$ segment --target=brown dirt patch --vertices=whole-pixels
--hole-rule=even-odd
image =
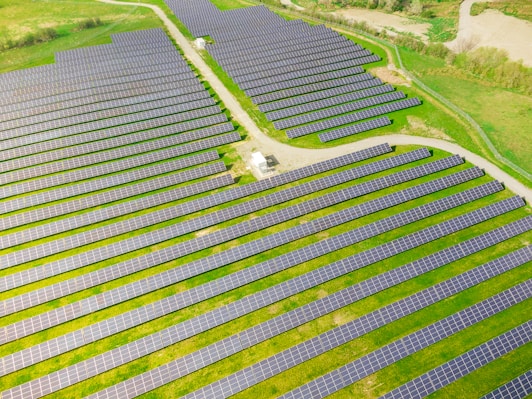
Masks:
[[[389,83],[395,86],[400,85],[406,86],[410,86],[409,82],[400,74],[398,72],[391,70],[386,67],[378,67],[370,70],[371,73],[379,78],[384,82]]]

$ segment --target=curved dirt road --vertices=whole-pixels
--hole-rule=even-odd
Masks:
[[[274,155],[279,162],[279,170],[288,170],[314,163],[375,145],[385,143],[392,145],[419,145],[437,148],[452,153],[458,154],[473,164],[483,169],[494,178],[504,183],[507,188],[526,199],[527,203],[532,203],[532,190],[528,188],[487,160],[457,145],[443,140],[405,135],[392,135],[373,137],[356,142],[328,149],[306,149],[294,147],[279,142],[264,134],[241,106],[233,95],[227,89],[188,41],[158,6],[141,3],[134,3],[111,0],[97,0],[102,2],[117,5],[140,6],[152,9],[163,22],[174,39],[183,51],[185,56],[200,72],[219,96],[236,121],[242,125],[249,133],[250,139],[237,145],[237,149],[244,160],[249,160],[251,152],[259,150],[266,155]]]

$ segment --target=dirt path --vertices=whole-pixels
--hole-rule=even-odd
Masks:
[[[477,16],[471,16],[470,11],[473,3],[486,0],[465,0],[460,4],[458,32],[456,39],[445,44],[452,50],[456,52],[460,52],[473,49],[480,47],[494,47],[508,51],[509,58],[516,61],[523,60],[524,64],[528,66],[532,66],[532,23],[514,17],[508,16],[496,10],[487,10]]]
[[[159,7],[150,4],[121,2],[113,0],[96,0],[111,4],[148,7],[152,9],[161,19],[188,59],[200,72],[219,96],[233,116],[249,133],[249,139],[236,145],[238,152],[245,161],[249,161],[251,152],[260,150],[264,155],[273,155],[279,162],[279,171],[285,171],[329,159],[358,150],[387,142],[391,145],[419,145],[437,148],[460,155],[467,160],[483,169],[494,178],[504,183],[508,188],[526,199],[528,203],[532,203],[532,191],[512,177],[487,160],[457,145],[443,140],[398,134],[368,138],[354,143],[327,149],[306,149],[294,147],[275,141],[261,131],[234,97],[212,71],[198,53]]]

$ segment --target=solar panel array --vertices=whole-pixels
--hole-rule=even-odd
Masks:
[[[402,274],[402,280],[390,281],[390,275],[397,277],[398,273],[388,272],[339,292],[296,309],[230,337],[217,342],[157,369],[151,370],[100,392],[93,396],[102,398],[119,397],[128,387],[135,392],[135,396],[154,389],[161,385],[189,374],[231,355],[340,308],[400,282],[408,277]],[[412,296],[402,301],[403,313],[395,312],[395,316],[404,316],[430,304],[440,301],[465,289],[532,260],[532,251],[525,249],[479,267]],[[258,298],[247,298],[247,306],[241,305],[233,308],[242,309],[249,313],[259,306],[266,306],[273,300],[279,300],[307,289],[318,283],[336,278],[363,266],[354,262],[350,264],[345,261],[335,263],[273,287],[265,292],[255,294]],[[162,331],[161,340],[166,345],[171,345],[190,336],[190,329],[181,327]],[[228,320],[222,316],[224,311],[220,310],[218,315],[211,315],[212,322],[208,325],[202,323],[202,330],[213,328]],[[412,264],[403,266],[403,270],[408,268],[412,269],[407,276],[412,278],[428,270],[415,270]],[[225,312],[235,318],[244,315],[227,309]],[[157,378],[171,368],[175,371],[163,379]],[[395,305],[390,305],[378,311],[384,315],[388,308],[392,309]],[[133,344],[142,347],[142,339]],[[125,352],[125,348],[121,348],[120,352]],[[414,302],[418,307],[412,306]]]
[[[211,100],[162,30],[150,30],[114,35],[112,44],[58,53],[56,64],[0,75],[0,270],[0,382],[2,398],[32,398],[54,393],[61,396],[130,397],[155,389],[155,396],[190,394],[202,385],[213,386],[228,373],[217,367],[225,360],[239,376],[229,388],[233,392],[256,382],[284,369],[306,359],[297,349],[290,359],[281,348],[254,360],[256,375],[239,366],[238,357],[260,345],[277,342],[296,327],[319,322],[328,326],[329,347],[318,333],[307,335],[314,344],[301,338],[289,341],[304,351],[327,352],[333,345],[333,332],[351,330],[333,323],[327,315],[357,306],[357,302],[409,280],[424,283],[422,290],[374,312],[347,313],[346,325],[375,329],[425,307],[447,303],[467,288],[492,279],[511,279],[512,273],[530,267],[532,219],[522,199],[511,195],[478,168],[465,164],[461,158],[421,148],[413,150],[380,145],[250,183],[247,175],[234,185],[238,167],[227,173],[219,148],[240,139],[225,116]],[[227,21],[207,9],[197,31],[215,29],[225,49],[217,54],[249,90],[263,87],[239,73],[262,52],[280,65],[272,70],[262,61],[252,65],[276,92],[262,88],[257,98],[297,92],[301,94],[263,104],[276,121],[285,121],[315,112],[307,105],[314,103],[323,117],[336,107],[345,111],[377,96],[396,95],[392,88],[360,70],[353,54],[362,50],[324,27],[312,27],[299,21],[285,22],[260,6],[234,12]],[[471,265],[434,287],[417,277],[454,263]],[[242,35],[270,37],[263,47],[241,42]],[[244,24],[235,32],[224,28],[233,18],[254,22],[254,29]],[[289,55],[296,51],[312,60],[304,65],[295,65]],[[324,54],[350,47],[355,51],[343,58],[341,52],[328,60]],[[362,279],[362,269],[392,265]],[[360,73],[331,80],[319,80],[348,71]],[[497,310],[509,312],[504,291]],[[514,303],[528,289],[512,288]],[[313,41],[332,47],[325,52],[313,47]],[[202,1],[186,3],[193,15]],[[291,389],[308,381],[293,379]],[[286,33],[303,43],[284,40]],[[224,331],[222,339],[208,334]],[[294,87],[290,81],[308,83]],[[190,376],[195,371],[208,378]]]
[[[219,293],[220,281],[225,289],[234,288],[236,282],[240,285],[249,283],[267,275],[293,266],[298,263],[327,253],[327,246],[322,245],[303,249],[285,256],[263,263],[243,272],[237,273],[238,277],[232,275],[194,290],[204,293],[209,292],[211,297]],[[436,190],[448,187],[453,184],[457,184],[479,176],[479,169],[470,169],[411,189],[403,190],[402,197],[411,199],[432,193]],[[134,312],[143,315],[142,321],[145,322],[158,316],[179,310],[185,303],[191,304],[207,298],[199,296],[188,293],[175,295],[171,303],[168,303],[168,297],[163,303],[150,305],[145,309],[138,309]],[[91,331],[87,331],[83,333],[85,344],[88,336],[93,336],[96,331],[104,331],[109,329],[102,324],[115,323],[115,329],[123,330],[127,329],[122,318],[115,321],[109,320],[91,327]],[[393,206],[398,201],[389,199],[397,195],[391,195],[374,201],[380,208]],[[30,358],[34,359],[49,351],[49,344],[44,348],[39,346],[32,349],[34,353]],[[338,248],[340,241],[332,239],[327,242],[328,247]],[[161,306],[160,310],[154,312],[150,309],[154,306]],[[375,209],[368,204],[363,208]],[[344,240],[341,245],[345,246],[349,243]],[[128,317],[128,319],[138,319],[138,315],[134,317]],[[279,298],[278,292],[274,297]],[[70,341],[69,349],[72,345],[72,341]],[[12,363],[19,363],[14,359]],[[4,368],[8,367],[4,362]],[[317,281],[315,276],[313,281]]]
[[[394,89],[364,71],[362,65],[380,61],[379,57],[328,28],[321,26],[311,26],[301,21],[287,21],[262,6],[224,11],[220,11],[207,0],[192,2],[185,0],[165,0],[167,5],[195,37],[209,36],[215,43],[206,46],[208,52],[239,87],[266,116],[268,120],[275,121],[275,129],[284,130],[294,127],[286,132],[289,139],[323,131],[318,137],[325,142],[385,126],[391,122],[388,117],[357,123],[362,120],[398,111],[422,104],[417,98],[399,101],[406,96],[400,91],[384,96],[372,97]],[[326,121],[331,117],[336,118],[337,125],[319,124],[314,130],[306,127],[313,121]],[[338,125],[345,128],[336,134],[328,134],[327,130]],[[375,86],[373,90],[361,90],[370,87],[368,80]],[[385,102],[391,102],[388,107],[376,106]],[[359,109],[365,109],[364,112],[352,113]]]
[[[134,250],[136,246],[145,246],[182,234],[210,226],[260,209],[266,206],[272,206],[318,190],[322,190],[350,180],[362,177],[428,156],[426,149],[422,149],[387,160],[378,161],[365,167],[350,170],[273,194],[257,200],[227,208],[210,215],[203,216],[146,234],[140,238],[125,239],[117,243],[78,255],[49,263],[45,266],[13,274],[1,280],[2,290],[10,289],[51,276],[88,265],[98,260],[102,260]],[[4,314],[10,314],[65,295],[130,274],[185,255],[244,235],[316,210],[342,202],[367,191],[366,184],[359,193],[351,191],[348,196],[343,192],[312,200],[276,211],[248,222],[243,222],[217,232],[184,242],[144,256],[137,260],[121,262],[117,264],[82,276],[74,280],[69,280],[49,286],[36,292],[29,292],[1,303],[0,308],[4,308]],[[304,226],[298,226],[281,233],[266,237],[218,255],[180,267],[176,271],[155,277],[156,282],[163,281],[167,284],[175,283],[183,279],[248,256],[283,243],[315,232],[308,223]],[[119,299],[121,301],[134,294],[136,296],[153,289],[153,282],[134,289],[124,287],[109,295],[107,306]],[[435,163],[430,170],[432,172],[454,166],[462,162],[459,157],[452,157]],[[314,223],[322,228],[347,221],[348,215],[341,218],[330,218]],[[425,166],[398,176],[398,181],[412,179],[425,172]],[[375,189],[393,179],[389,177],[378,182],[372,182],[371,189]],[[22,255],[32,256],[34,252],[18,251],[14,259],[15,263]],[[94,309],[103,305],[102,301],[90,305],[86,304],[82,307]],[[2,259],[6,265],[12,258]],[[133,219],[129,219],[127,225],[131,227]],[[41,324],[30,320],[26,324]],[[154,216],[150,215],[149,221],[153,221]],[[27,326],[20,331],[29,331]],[[161,282],[155,288],[161,288]],[[173,210],[172,215],[179,213]]]
[[[507,308],[515,303],[513,297],[508,297],[517,293],[515,301],[519,302],[529,298],[530,292],[530,286],[527,292],[514,292],[517,290],[508,290],[455,314],[392,343],[343,367],[313,381],[298,389],[281,396],[279,398],[298,398],[309,397],[320,398],[328,395],[358,380],[411,354],[423,349],[432,344],[438,342]],[[530,341],[532,322],[531,320],[509,331],[508,335],[511,342],[517,341],[526,342]]]

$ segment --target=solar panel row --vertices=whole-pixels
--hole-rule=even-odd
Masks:
[[[47,175],[58,172],[66,172],[70,170],[110,161],[115,161],[124,158],[158,150],[168,149],[173,146],[183,144],[183,139],[190,138],[190,135],[174,135],[154,140],[137,141],[129,145],[108,148],[107,145],[111,145],[119,141],[133,141],[133,137],[121,138],[121,140],[109,140],[86,146],[91,148],[97,147],[98,151],[76,157],[70,157],[54,163],[50,163],[58,152],[52,155],[45,153],[26,161],[26,163],[43,161],[48,163],[37,165],[30,168],[24,169],[19,168],[9,171],[0,175],[0,184],[7,184]],[[218,134],[219,128],[216,126],[209,130],[207,137]],[[205,137],[205,131],[196,131],[194,139],[200,139]],[[78,152],[66,150],[65,153],[72,152]],[[233,129],[224,129],[228,132]],[[22,162],[10,162],[15,164]],[[110,167],[110,173],[114,169]],[[143,135],[147,137],[147,132]],[[62,150],[64,158],[66,156]]]
[[[118,50],[127,51],[129,50],[115,45],[113,56],[104,57],[100,56],[82,60],[85,68],[73,68],[77,62],[61,62],[54,64],[52,68],[35,68],[29,69],[18,77],[1,83],[3,91],[8,91],[21,88],[21,93],[29,93],[28,87],[35,84],[40,92],[43,87],[62,87],[67,90],[65,83],[79,81],[79,78],[92,76],[99,73],[102,78],[125,76],[134,71],[152,64],[156,61],[163,63],[173,62],[178,71],[187,71],[187,65],[171,45],[158,46],[155,42],[154,45],[137,50],[131,49],[125,54],[120,54]]]
[[[174,364],[178,365],[177,369],[164,384],[184,376],[236,352],[253,346],[268,339],[375,293],[392,285],[386,280],[388,272],[367,281],[363,287],[358,284],[264,322],[177,360],[98,393],[97,397],[114,396],[126,385],[137,385],[133,382],[140,379],[145,380]],[[207,329],[212,328],[228,321],[285,298],[356,269],[353,264],[351,268],[343,261],[335,264],[345,263],[339,269],[333,270],[334,264],[322,268],[280,284],[262,292],[241,300],[242,304],[235,303],[213,311],[211,315],[203,315],[196,318],[206,320],[190,320],[155,334],[150,338],[162,345],[159,349],[175,343]],[[455,294],[467,288],[520,265],[532,258],[532,254],[529,250],[526,254],[516,253],[506,257],[495,264],[489,264],[478,268],[476,273],[470,271],[400,301],[403,312],[395,313],[401,317]],[[128,353],[124,347],[115,353],[115,362],[127,361],[118,353]],[[236,340],[239,344],[233,347],[235,351],[228,353],[225,349],[228,343]],[[140,348],[144,347],[141,339],[130,344]],[[422,273],[413,269],[408,278],[412,278]],[[151,384],[148,391],[161,385]],[[383,308],[379,313],[386,314],[387,309]],[[138,349],[144,355],[148,354],[141,349]],[[191,327],[185,328],[184,324],[189,324]],[[211,356],[214,352],[219,356]],[[385,284],[381,286],[379,280]]]
[[[153,120],[126,125],[70,136],[65,136],[5,150],[0,152],[0,156],[10,169],[26,167],[41,163],[51,162],[63,158],[62,154],[71,157],[108,148],[130,144],[151,139],[146,130],[156,138],[186,132],[186,136],[179,136],[185,138],[184,142],[196,140],[211,135],[204,132],[220,129],[214,125],[222,124],[228,120],[224,114],[215,114],[210,116],[173,124],[173,116],[162,118],[154,124]],[[231,131],[232,129],[226,130],[230,123],[226,123],[220,133]],[[12,146],[17,146],[16,139],[8,141],[14,142]],[[41,138],[46,140],[46,135]],[[14,159],[19,157],[23,159]]]
[[[386,104],[380,105],[376,107],[367,109],[353,113],[340,116],[301,126],[288,130],[287,133],[288,137],[294,138],[332,128],[359,121],[360,120],[369,118],[419,105],[421,104],[420,100],[416,98],[409,98]]]
[[[321,74],[329,72],[342,70],[358,66],[359,62],[354,59],[344,60],[346,55],[341,55],[308,63],[301,65],[301,69],[297,69],[290,67],[288,71],[283,73],[281,68],[276,71],[278,72],[272,76],[270,71],[259,72],[239,77],[235,77],[234,81],[238,84],[241,89],[245,90],[264,86],[297,78]],[[325,64],[326,59],[329,63]]]
[[[311,84],[324,81],[337,79],[343,77],[355,75],[363,72],[364,70],[360,67],[353,67],[330,72],[301,77],[261,86],[245,90],[246,94],[251,97],[267,93],[299,86]]]
[[[22,209],[26,209],[24,213],[17,213],[0,219],[0,224],[8,228],[80,210],[94,205],[98,205],[120,199],[120,195],[135,189],[139,192],[149,190],[149,181],[138,183],[133,187],[115,187],[123,184],[154,177],[159,174],[166,173],[218,159],[217,152],[212,150],[160,163],[156,163],[144,168],[137,168],[126,172],[66,186],[20,198],[16,198],[8,201],[0,202],[0,213],[5,213]],[[45,208],[27,209],[40,204],[47,204]],[[68,199],[68,202],[55,203],[56,200]],[[78,197],[88,193],[96,193],[88,197]]]
[[[530,290],[525,283],[502,292],[485,300],[391,343],[357,360],[312,381],[280,397],[284,399],[308,397],[311,392],[314,398],[319,398],[328,395],[369,375],[409,355],[427,347],[508,308],[509,307],[530,297]],[[530,331],[531,321],[518,327],[514,339],[527,339],[528,335],[525,331]]]
[[[391,124],[390,119],[386,116],[348,126],[343,128],[331,130],[324,133],[320,133],[318,136],[321,142],[326,142],[330,141],[351,135],[374,129],[389,125]]]
[[[288,98],[278,101],[271,102],[259,105],[259,110],[266,113],[284,108],[293,107],[299,105],[304,105],[306,103],[319,100],[323,100],[331,97],[377,86],[382,85],[382,81],[376,78],[357,83],[352,85],[345,85],[298,96]]]
[[[406,97],[404,93],[400,91],[393,91],[393,92],[375,96],[352,102],[346,104],[340,105],[325,109],[304,114],[291,118],[278,121],[273,124],[278,129],[285,129],[304,124],[314,122],[319,120],[333,117],[376,105],[382,104],[396,100],[402,99]]]
[[[210,98],[208,91],[199,91],[193,94],[189,94],[185,96],[181,95],[181,89],[177,88],[172,88],[168,90],[161,90],[140,96],[135,96],[98,102],[78,107],[62,108],[56,111],[44,112],[15,119],[0,123],[0,129],[5,130],[62,118],[75,117],[75,123],[81,123],[96,119],[126,114],[130,112],[136,112],[165,105],[182,103]],[[61,126],[65,126],[72,123],[72,120],[61,121]],[[146,102],[147,104],[140,109],[139,105]]]
[[[266,69],[271,69],[270,65],[274,62],[288,60],[298,57],[322,54],[318,58],[323,58],[323,53],[327,52],[334,56],[336,51],[344,54],[348,47],[350,51],[353,47],[353,43],[339,36],[323,40],[315,40],[315,46],[305,46],[301,47],[297,46],[280,48],[270,51],[261,52],[262,57],[258,57],[254,54],[243,53],[243,54],[219,60],[219,64],[228,71],[245,69],[250,66],[257,67],[264,65]],[[362,50],[361,46],[356,46],[355,50]]]
[[[68,92],[56,93],[52,90],[46,97],[39,97],[31,98],[27,95],[15,98],[11,102],[1,105],[4,112],[0,117],[3,120],[14,119],[28,115],[33,115],[43,112],[60,109],[64,107],[73,107],[93,102],[98,102],[99,99],[104,100],[114,99],[115,92],[117,97],[136,95],[146,92],[150,92],[156,91],[157,86],[168,84],[174,89],[174,82],[181,80],[179,73],[175,73],[149,79],[135,75],[131,76],[131,81],[120,84],[109,84],[105,86],[98,86],[86,89],[76,90]],[[172,63],[166,63],[165,65],[159,66],[147,66],[138,69],[138,73],[144,73],[166,67]],[[61,101],[70,100],[67,104],[61,104]],[[42,111],[37,108],[42,106]],[[190,88],[181,88],[183,90]],[[4,98],[0,97],[0,101]]]
[[[107,128],[123,124],[174,114],[183,113],[187,111],[192,111],[180,116],[182,121],[192,119],[203,116],[199,110],[203,108],[214,107],[220,112],[219,107],[213,105],[216,103],[210,98],[187,102],[184,102],[178,98],[169,98],[135,105],[116,110],[109,110],[101,111],[95,115],[85,114],[53,120],[46,121],[4,131],[2,134],[5,139],[13,138],[25,135],[29,135],[55,129],[59,130],[70,129],[70,134],[75,134],[93,130]],[[180,82],[186,82],[192,85],[198,84],[197,78]],[[36,117],[30,117],[30,119],[36,119]],[[131,109],[131,113],[126,112]],[[117,116],[112,114],[117,112]]]
[[[68,83],[59,81],[56,83],[52,82],[49,84],[45,83],[33,86],[20,91],[13,89],[8,91],[4,91],[0,100],[0,104],[11,104],[15,102],[27,101],[43,97],[49,94],[56,94],[67,93],[98,87],[112,85],[118,85],[142,79],[148,79],[166,76],[175,74],[175,67],[176,61],[171,61],[155,67],[145,68],[145,72],[128,74],[116,77],[112,76],[91,76],[90,80],[87,77],[73,78]],[[171,65],[175,66],[172,69]]]
[[[227,45],[227,49],[219,49],[216,45],[208,47],[208,51],[217,58],[219,64],[223,66],[237,64],[251,60],[258,57],[257,63],[267,63],[270,56],[277,57],[292,52],[312,49],[315,51],[323,46],[335,46],[332,48],[339,48],[341,44],[346,44],[348,40],[332,31],[325,31],[318,29],[312,29],[307,31],[305,30],[297,31],[292,33],[291,38],[295,41],[275,42],[276,35],[272,35],[272,42],[258,47],[245,48],[241,47],[230,49]],[[360,50],[361,46],[356,48]]]
[[[379,86],[357,91],[351,92],[333,97],[328,97],[324,99],[305,103],[300,105],[282,109],[267,113],[266,116],[268,120],[273,121],[280,119],[286,118],[305,113],[319,110],[325,108],[347,103],[364,98],[394,91],[394,88],[389,84]]]
[[[444,387],[485,365],[532,341],[532,321],[527,325],[522,325],[506,332],[480,345],[418,377],[382,396],[383,399],[398,398],[406,398],[410,399],[423,398]],[[532,288],[529,279],[527,287]],[[532,262],[532,256],[527,260]],[[530,248],[526,248],[530,255]],[[522,334],[517,332],[522,330]]]
[[[74,182],[84,180],[149,164],[160,161],[185,155],[226,144],[238,141],[240,140],[240,134],[233,132],[210,138],[152,152],[141,154],[111,162],[96,164],[83,168],[52,175],[45,176],[38,179],[29,180],[0,187],[0,198],[6,198],[17,195]],[[94,180],[90,180],[89,183],[98,183]],[[28,170],[23,168],[22,172]]]
[[[234,179],[229,175],[224,175],[217,178],[201,181],[197,183],[179,187],[171,190],[132,200],[125,206],[121,203],[50,223],[37,226],[3,236],[0,245],[2,249],[47,237],[84,226],[91,225],[123,215],[157,206],[166,203],[232,184]],[[197,179],[226,171],[226,166],[222,161],[205,165],[178,173],[151,180],[146,184],[141,183],[147,192]],[[128,186],[121,189],[131,196],[135,194],[134,186]],[[104,196],[111,200],[107,191]],[[97,239],[105,239],[104,234]],[[61,249],[66,251],[68,245]],[[83,241],[78,242],[81,247]]]
[[[82,332],[85,345],[89,342],[87,337],[103,337],[95,331],[109,331],[108,323],[112,323],[118,327],[120,331],[124,330],[134,323],[143,323],[153,319],[214,296],[220,294],[220,289],[226,291],[252,282],[300,263],[307,261],[312,257],[323,255],[322,251],[311,250],[307,247],[298,254],[285,255],[235,273],[185,292],[164,299],[120,316],[113,320],[107,320],[86,328]],[[346,260],[309,273],[304,277],[295,279],[292,281],[306,281],[306,283],[283,283],[241,301],[249,305],[243,306],[236,303],[226,306],[235,308],[239,311],[228,311],[221,309],[214,311],[240,317],[249,312],[256,310],[258,305],[265,306],[273,301],[296,294],[295,289],[302,290],[309,286],[310,282],[314,285],[342,275],[355,268],[349,266]],[[404,202],[463,182],[482,175],[482,171],[477,168],[473,168],[404,190],[400,196],[389,195],[374,201],[381,204],[380,208],[393,206],[401,195]],[[0,361],[6,373],[14,371],[14,367],[23,367],[51,356],[57,352],[54,348],[73,349],[73,341],[69,338],[70,334],[46,343],[30,348],[22,354],[14,354]],[[325,250],[334,246],[321,244]],[[365,205],[358,208],[369,208]],[[377,247],[374,251],[379,252]]]
[[[129,387],[135,387],[135,395],[147,392],[169,382],[173,381],[234,353],[250,347],[321,316],[348,305],[374,293],[379,289],[385,289],[387,285],[381,286],[376,282],[372,286],[373,291],[368,291],[361,294],[356,285],[296,309],[263,323],[249,328],[226,339],[217,342],[172,362],[146,372],[97,393],[93,397],[110,398],[127,391]],[[532,257],[532,253],[519,250],[505,257],[462,274],[401,300],[400,305],[404,310],[403,314],[396,311],[394,316],[403,317],[421,308],[442,300],[495,276],[503,273],[522,264]],[[304,283],[305,277],[317,274],[318,270],[278,285],[289,292],[281,294],[273,293],[266,299],[258,298],[245,307],[248,313],[259,306],[268,306],[272,301],[277,301],[348,272],[344,267],[340,274],[326,272],[323,267],[320,274],[326,274],[326,278],[312,277],[311,281]],[[185,338],[182,334],[173,331],[162,335],[163,344],[169,345]],[[164,381],[156,378],[159,373],[163,373],[169,368],[173,368],[175,364],[177,368]],[[374,313],[383,315],[388,308],[393,308],[397,305],[391,304]],[[385,273],[366,282],[380,278],[384,281]],[[151,383],[141,385],[135,382],[140,380]],[[228,344],[238,338],[236,346]],[[227,310],[226,314],[234,316],[233,312]],[[229,346],[234,351],[226,351]],[[143,389],[137,390],[140,385]],[[393,321],[388,318],[387,322]]]
[[[277,92],[269,93],[253,97],[252,100],[254,104],[261,104],[273,101],[282,100],[287,98],[332,88],[347,85],[352,85],[367,80],[373,79],[372,75],[368,73],[361,73],[353,76],[331,80],[294,88],[282,90]]]

